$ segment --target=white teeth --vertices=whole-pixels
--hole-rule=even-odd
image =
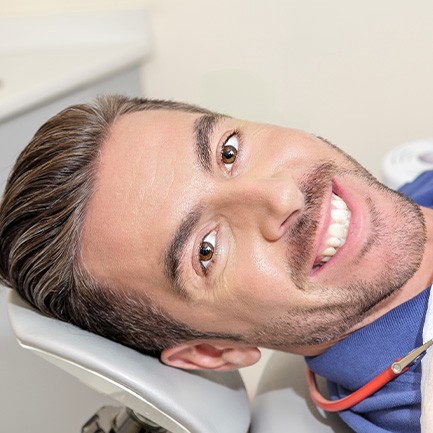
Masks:
[[[327,240],[327,244],[330,248],[331,247],[337,248],[341,246],[342,245],[341,240],[335,237],[332,237]]]
[[[336,237],[340,239],[344,237],[344,225],[343,225],[339,223],[334,223],[330,225],[328,229],[328,232],[331,236]]]
[[[336,250],[336,249],[332,247],[329,247],[327,248],[321,253],[325,256],[331,256],[331,258],[334,254],[335,256]]]
[[[331,212],[331,216],[334,221],[338,223],[345,224],[345,223],[347,220],[349,215],[349,211],[348,210],[334,209]]]
[[[329,261],[336,253],[341,246],[345,243],[349,226],[350,224],[351,213],[346,204],[339,196],[334,194],[331,202],[332,206],[331,213],[331,221],[327,232],[329,237],[326,241],[327,246],[321,253],[321,259],[319,265],[320,266]]]
[[[343,210],[348,209],[348,208],[345,202],[338,196],[334,194],[332,194],[333,199],[332,201],[332,205],[337,209],[341,209]]]

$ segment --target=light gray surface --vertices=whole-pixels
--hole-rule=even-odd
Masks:
[[[353,431],[343,423],[336,414],[319,411],[314,405],[308,395],[305,377],[305,362],[301,356],[276,351],[270,358],[261,377],[253,404],[253,409],[251,433],[284,433],[289,432],[310,433],[350,433]]]
[[[139,413],[174,433],[246,433],[250,422],[249,403],[243,383],[238,372],[201,372],[193,373],[165,366],[153,357],[146,356],[126,347],[63,322],[43,316],[23,301],[14,291],[10,291],[9,302],[9,312],[11,323],[19,341],[23,346],[33,350],[37,353],[48,354],[55,357],[56,362],[63,361],[68,369],[71,363],[81,368],[73,371],[81,379],[84,368],[86,382],[92,385],[96,375],[98,389],[106,387],[120,403],[130,402]],[[100,378],[104,378],[104,382],[101,387]]]

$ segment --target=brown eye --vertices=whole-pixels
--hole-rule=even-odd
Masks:
[[[210,243],[205,241],[201,243],[199,253],[200,258],[199,256],[201,262],[206,262],[211,260],[213,256],[214,250],[214,246]]]
[[[214,261],[214,256],[216,241],[216,237],[217,233],[214,229],[213,231],[207,234],[202,240],[200,244],[198,255],[199,255],[199,262],[203,272],[206,273],[209,267]]]
[[[221,159],[226,169],[230,172],[232,170],[232,166],[235,162],[238,154],[239,141],[238,136],[235,132],[227,139],[222,147],[221,152]]]
[[[222,154],[222,160],[224,164],[232,164],[235,162],[237,154],[237,149],[231,145],[227,145],[223,147]]]

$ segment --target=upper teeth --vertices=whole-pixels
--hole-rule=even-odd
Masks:
[[[350,222],[351,213],[346,204],[339,196],[332,194],[331,222],[328,228],[327,234],[326,247],[321,253],[322,257],[318,265],[320,266],[329,261],[336,253],[339,248],[345,243]]]

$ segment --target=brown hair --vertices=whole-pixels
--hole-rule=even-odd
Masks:
[[[192,105],[169,101],[129,98],[122,96],[105,96],[99,98],[92,104],[82,104],[69,107],[47,121],[37,132],[29,144],[19,156],[8,180],[0,210],[0,282],[18,291],[22,297],[43,313],[71,323],[146,353],[157,355],[163,349],[181,341],[200,338],[238,338],[234,336],[199,332],[170,317],[155,306],[143,295],[137,296],[112,287],[105,287],[97,282],[86,272],[79,259],[80,238],[87,204],[92,192],[100,147],[108,135],[111,125],[122,115],[136,111],[165,109],[204,113],[210,112]]]

